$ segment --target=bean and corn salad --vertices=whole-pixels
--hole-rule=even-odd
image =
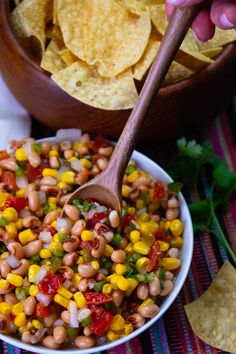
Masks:
[[[109,142],[102,137],[91,138],[88,134],[83,134],[78,142],[63,141],[59,143],[49,142],[37,142],[32,138],[10,143],[13,152],[10,156],[7,151],[0,151],[0,333],[18,336],[24,342],[30,344],[40,343],[51,349],[58,349],[70,345],[83,349],[121,338],[128,335],[158,313],[161,300],[172,291],[174,278],[181,265],[180,252],[183,242],[183,225],[179,217],[180,212],[178,195],[165,183],[159,180],[153,180],[150,175],[138,169],[133,161],[129,163],[124,176],[122,189],[123,203],[122,216],[93,200],[74,200],[72,204],[65,207],[66,217],[61,217],[62,207],[75,188],[83,184],[106,168],[113,149]]]

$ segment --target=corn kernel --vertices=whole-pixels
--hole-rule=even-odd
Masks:
[[[163,252],[167,251],[169,248],[169,244],[166,242],[165,242],[158,240],[158,242],[160,246],[160,251]]]
[[[69,300],[65,298],[59,294],[55,294],[57,295],[54,295],[54,302],[55,302],[62,306],[63,307],[67,308],[68,304],[69,304]]]
[[[117,286],[120,290],[125,291],[129,288],[129,280],[125,278],[122,276],[121,275],[117,282]]]
[[[0,191],[0,206],[4,206],[4,204],[6,200],[9,196],[9,193]]]
[[[124,251],[127,253],[132,253],[133,251],[133,244],[130,242],[126,247]]]
[[[108,340],[113,341],[114,341],[118,339],[119,339],[120,335],[115,333],[111,330],[108,331],[106,337],[107,335]]]
[[[84,262],[83,257],[81,256],[79,256],[77,260],[77,264],[83,264]]]
[[[21,287],[23,284],[24,279],[19,275],[11,273],[8,273],[6,279],[9,283],[17,287]]]
[[[81,234],[81,237],[82,241],[93,241],[94,237],[93,232],[89,230],[83,230]]]
[[[137,242],[133,245],[133,247],[134,251],[138,253],[143,255],[147,255],[149,253],[150,249],[144,242],[140,241],[139,241]]]
[[[9,256],[9,252],[5,252],[1,254],[0,259],[4,259],[8,257]]]
[[[26,317],[25,313],[21,313],[17,315],[14,320],[14,323],[16,327],[20,327],[25,325],[26,323]]]
[[[58,242],[52,241],[49,246],[50,249],[53,253],[56,249],[57,250],[63,251],[63,247],[62,243]]]
[[[7,233],[12,235],[15,236],[16,236],[18,231],[16,225],[17,224],[12,222],[7,225],[5,227]]]
[[[23,312],[24,311],[24,307],[22,302],[17,302],[19,303],[14,304],[12,307],[11,313],[16,316],[17,315]]]
[[[140,310],[143,306],[151,304],[154,304],[154,301],[150,298],[148,298],[144,300],[140,305],[137,310],[138,312],[139,314],[140,312]]]
[[[11,207],[7,207],[2,213],[2,217],[3,217],[9,222],[16,221],[18,218],[18,213],[15,208]]]
[[[143,213],[141,214],[137,217],[137,221],[139,224],[144,222],[148,222],[150,218],[149,214],[147,213]]]
[[[15,195],[17,196],[15,197],[24,197],[25,195],[25,189],[21,188],[22,189],[17,190]]]
[[[133,291],[138,285],[138,281],[134,278],[127,278],[127,279],[129,282],[129,286],[125,293],[125,294],[127,297],[130,296]]]
[[[3,173],[3,171],[1,167],[0,168],[0,177]]]
[[[20,232],[18,237],[19,237],[20,242],[24,245],[32,241],[36,240],[37,237],[36,236],[31,229],[28,229],[24,230]]]
[[[134,172],[130,174],[127,178],[128,182],[132,183],[142,174],[137,170],[134,171]]]
[[[51,177],[55,178],[57,177],[57,173],[58,173],[56,169],[48,168],[44,168],[42,172],[43,177]]]
[[[9,316],[11,314],[12,308],[12,304],[5,302],[1,302],[0,305],[0,313],[4,315]]]
[[[15,223],[17,230],[21,230],[23,227],[23,222],[22,218],[18,218],[18,219]]]
[[[57,294],[58,293],[67,299],[71,299],[71,298],[73,295],[73,293],[68,290],[63,286],[62,286],[57,290]]]
[[[79,160],[74,156],[72,157],[71,157],[68,159],[66,160],[70,163],[74,161],[77,160]]]
[[[45,259],[47,259],[52,257],[52,251],[49,249],[41,249],[39,253],[40,258]]]
[[[161,262],[161,266],[163,266],[165,270],[172,270],[176,269],[180,266],[181,262],[180,260],[176,258],[166,257],[167,258],[162,258]]]
[[[115,268],[115,272],[119,275],[123,275],[126,271],[126,267],[127,268],[125,264],[116,264]]]
[[[109,282],[110,281],[111,284],[116,287],[117,285],[117,283],[121,276],[117,274],[113,274],[109,276],[106,278]]]
[[[112,253],[114,250],[115,249],[108,244],[106,244],[104,253],[103,253],[105,257],[110,257]]]
[[[81,158],[80,161],[81,164],[84,168],[89,169],[93,166],[92,165],[91,161],[87,160],[88,159]]]
[[[140,232],[138,230],[134,230],[130,232],[130,241],[133,243],[135,243],[139,241],[140,237]]]
[[[80,280],[81,282],[82,276],[80,274],[76,273],[72,279],[72,282],[73,286],[78,287]]]
[[[124,325],[123,332],[125,336],[126,336],[130,334],[133,330],[133,327],[131,323],[127,323]]]
[[[59,155],[58,151],[56,150],[52,150],[50,151],[49,152],[49,157],[58,157]]]
[[[136,202],[136,208],[139,210],[143,209],[145,206],[145,201],[141,199],[138,199]]]
[[[169,229],[171,225],[171,221],[166,221],[165,223],[164,230],[167,231],[169,230],[167,229]]]
[[[35,319],[32,321],[32,326],[37,329],[42,329],[43,328],[43,324],[39,321]]]
[[[158,225],[155,221],[151,220],[147,222],[145,222],[140,224],[140,230],[141,234],[146,235],[151,234],[155,234],[155,233],[158,229]]]
[[[30,266],[28,270],[28,278],[29,282],[34,282],[35,278],[37,274],[40,269],[40,266],[36,264],[34,264]]]
[[[68,190],[69,187],[68,184],[64,183],[66,182],[61,181],[60,180],[57,184],[58,187],[63,190]]]
[[[160,207],[160,203],[157,201],[153,201],[153,202],[149,204],[149,210],[152,211],[153,211],[159,208]]]
[[[111,323],[110,328],[111,330],[118,331],[122,330],[125,324],[125,321],[123,317],[119,314],[118,314],[114,316]]]
[[[74,298],[78,308],[81,308],[85,306],[86,304],[86,300],[82,292],[80,291],[74,294]]]
[[[70,171],[66,171],[61,174],[61,178],[62,182],[66,183],[67,184],[72,184],[74,183],[75,173],[76,172]]]
[[[178,236],[179,237],[172,237],[169,242],[170,246],[173,247],[177,248],[181,248],[183,244],[183,240],[182,237]]]
[[[59,238],[59,234],[57,233],[55,234],[54,234],[53,238],[53,242],[60,242]],[[54,223],[55,222],[55,226],[51,225],[51,226],[55,227],[56,225],[56,221],[53,222]]]
[[[134,207],[130,207],[127,209],[127,213],[131,215],[135,215],[136,209]]]
[[[138,272],[140,272],[145,269],[147,265],[150,261],[149,258],[145,257],[142,257],[138,259],[136,263],[136,268]]]
[[[49,204],[57,204],[57,198],[55,197],[48,197],[47,202]]]
[[[27,155],[24,149],[22,148],[18,148],[15,152],[15,156],[16,160],[21,161],[27,161],[28,159]]]
[[[169,228],[173,236],[176,237],[180,236],[183,232],[183,223],[178,219],[174,219],[171,223],[171,224]]]
[[[100,266],[98,261],[92,261],[91,263],[94,270],[97,270],[95,271],[99,270]]]
[[[131,187],[126,185],[122,185],[122,196],[125,198],[129,197],[130,193],[132,192],[132,188]]]
[[[102,293],[105,294],[111,294],[112,290],[112,286],[109,284],[104,284],[104,285],[102,289]]]
[[[53,204],[48,203],[49,206],[51,210],[57,210],[57,205],[52,203]]]
[[[29,288],[29,294],[30,296],[34,296],[35,297],[39,290],[38,291],[38,286],[34,284],[32,284]]]
[[[0,289],[4,290],[8,289],[10,284],[9,283],[8,281],[4,279],[0,279]]]

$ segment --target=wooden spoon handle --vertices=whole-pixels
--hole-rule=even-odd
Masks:
[[[117,143],[108,167],[105,174],[108,185],[114,185],[114,181],[120,184],[126,168],[132,153],[139,134],[141,131],[141,125],[144,119],[145,114],[153,97],[157,92],[185,36],[197,13],[198,6],[192,6],[194,7],[182,8],[176,8],[163,38],[156,57],[149,72],[136,104],[132,111],[130,116]],[[150,135],[153,133],[150,130]]]

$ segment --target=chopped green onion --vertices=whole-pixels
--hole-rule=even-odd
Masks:
[[[8,225],[8,223],[9,223],[7,219],[3,217],[1,217],[0,220],[0,225],[4,225],[2,226]]]
[[[41,144],[40,143],[36,143],[34,144],[33,145],[33,150],[36,151],[40,156],[42,152]]]
[[[67,335],[70,337],[76,337],[78,333],[78,328],[68,327],[67,330]]]
[[[53,210],[51,209],[50,205],[46,204],[43,206],[43,210],[46,215],[48,213]]]
[[[137,260],[142,257],[139,253],[135,252],[130,254],[129,254],[127,258],[127,262],[130,263],[135,263],[136,265]]]
[[[137,278],[139,282],[149,283],[154,280],[154,274],[152,271],[151,273],[143,274],[137,274]]]
[[[121,213],[122,218],[127,214],[128,210],[128,208],[127,207],[123,207]]]
[[[120,245],[121,239],[121,235],[119,233],[115,233],[115,234],[112,241],[112,245],[116,247],[119,247]]]
[[[77,265],[73,265],[72,268],[72,269],[76,274],[78,270],[78,266]]]
[[[102,281],[98,282],[97,281],[94,285],[94,288],[93,288],[95,292],[99,292],[97,293],[101,292],[104,285],[104,282]]]
[[[86,212],[90,209],[91,206],[91,202],[90,204],[89,202],[85,200],[83,203],[83,211]]]
[[[108,302],[104,304],[104,306],[108,311],[113,312],[115,311],[115,306],[113,302],[111,301],[112,302]]]
[[[84,205],[83,204],[83,200],[79,199],[74,199],[72,202],[73,205],[77,207]]]
[[[21,288],[16,288],[15,290],[15,294],[18,300],[22,300],[26,298],[29,292],[29,289],[25,287],[19,287]]]
[[[162,267],[160,267],[158,276],[160,281],[161,289],[164,289],[165,287],[165,269]]]
[[[81,322],[81,324],[85,327],[90,325],[92,321],[92,318],[90,317],[86,317],[88,318],[84,318]]]
[[[54,249],[53,254],[56,258],[57,257],[61,258],[64,257],[65,253],[63,250],[57,250],[59,249],[55,250]]]
[[[131,164],[129,164],[126,169],[125,173],[128,175],[132,174],[135,170],[136,172],[136,168],[135,165]]]
[[[63,243],[67,240],[67,236],[62,234],[58,233],[58,238],[61,243]]]
[[[30,259],[30,262],[34,263],[38,263],[41,259],[39,255],[34,255],[36,256],[32,256]]]
[[[15,172],[16,176],[19,177],[23,177],[25,173],[24,169],[22,167],[18,167]]]

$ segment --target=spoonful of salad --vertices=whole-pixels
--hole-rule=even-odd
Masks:
[[[198,7],[194,6],[190,8],[180,8],[176,9],[171,19],[156,56],[142,89],[137,102],[131,113],[131,114],[117,143],[114,151],[107,167],[103,172],[87,183],[78,188],[71,196],[66,204],[71,204],[74,199],[92,199],[115,210],[120,214],[122,207],[122,201],[121,190],[124,173],[134,149],[135,144],[141,131],[141,126],[143,122],[149,106],[154,95],[156,95],[165,76],[189,28],[197,13]]]

